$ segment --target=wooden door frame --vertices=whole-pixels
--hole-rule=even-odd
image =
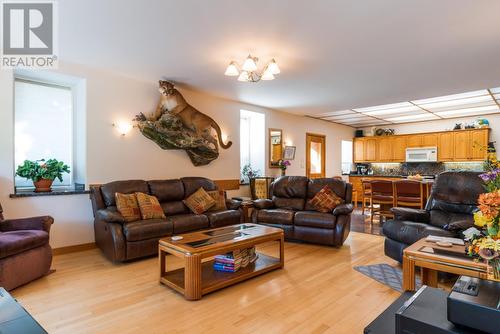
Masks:
[[[306,132],[306,175],[309,179],[310,175],[310,163],[309,159],[310,143],[308,142],[308,138],[309,136],[322,137],[324,140],[324,145],[322,145],[322,153],[321,151],[322,158],[322,162],[321,160],[322,166],[321,165],[322,171],[322,177],[326,177],[326,135],[314,133]]]

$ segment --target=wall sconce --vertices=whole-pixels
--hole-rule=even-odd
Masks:
[[[113,123],[113,127],[115,127],[118,132],[121,136],[124,136],[129,133],[133,126],[131,123],[124,121],[119,121],[115,123]]]

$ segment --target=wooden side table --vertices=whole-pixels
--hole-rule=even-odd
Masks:
[[[253,202],[251,201],[243,201],[240,207],[242,210],[242,214],[244,218],[244,223],[250,223],[250,217],[251,211],[253,208]]]
[[[432,242],[428,242],[423,238],[405,249],[403,252],[403,291],[411,291],[415,290],[415,267],[420,267],[422,284],[432,287],[437,287],[439,271],[483,279],[487,279],[487,265],[481,262],[477,262],[465,255],[465,246],[457,245],[450,247],[441,247]]]

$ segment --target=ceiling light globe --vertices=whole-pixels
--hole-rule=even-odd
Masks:
[[[224,74],[224,75],[229,76],[237,76],[240,74],[236,64],[234,61],[231,61],[226,70]]]
[[[272,59],[270,63],[269,63],[267,68],[273,75],[278,74],[280,73],[280,69],[277,64],[275,60],[276,59]]]
[[[250,55],[248,55],[242,67],[243,70],[245,71],[252,72],[257,70],[257,66],[255,61],[253,57]]]
[[[240,81],[245,82],[249,81],[249,73],[246,71],[242,71],[239,76],[237,80]]]

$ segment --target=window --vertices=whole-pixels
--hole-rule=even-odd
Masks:
[[[352,141],[348,141],[342,140],[341,143],[341,166],[342,174],[349,174],[351,167],[351,166],[353,159],[353,146]]]
[[[245,166],[249,166],[260,175],[265,174],[265,115],[261,113],[253,112],[245,110],[240,110],[240,169],[242,173]],[[247,177],[241,174],[241,178],[244,183],[249,181]]]
[[[71,174],[63,174],[63,181],[54,180],[54,186],[72,186],[73,164],[73,94],[71,88],[57,85],[16,78],[14,84],[15,103],[14,108],[15,118],[15,168],[26,160],[36,160],[53,158],[63,162],[70,166]],[[15,187],[32,187],[32,181],[15,176]]]

